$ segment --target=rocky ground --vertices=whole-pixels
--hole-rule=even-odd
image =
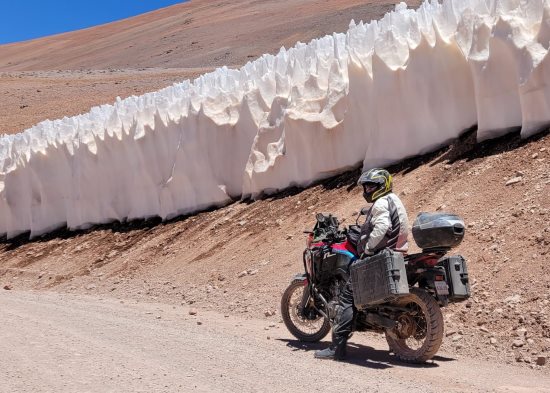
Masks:
[[[293,274],[302,271],[301,256],[304,245],[303,230],[312,228],[315,212],[333,212],[347,225],[355,220],[358,210],[365,204],[355,183],[360,173],[356,170],[319,183],[307,189],[294,189],[257,201],[239,201],[220,209],[163,222],[156,219],[98,226],[86,231],[72,232],[64,230],[30,241],[24,236],[0,242],[0,288],[16,291],[30,289],[159,302],[196,308],[199,313],[206,310],[274,323],[280,322],[278,306],[280,297]],[[520,140],[517,134],[475,145],[475,131],[470,131],[450,146],[428,155],[411,159],[390,169],[395,175],[395,190],[405,203],[411,222],[420,211],[449,211],[460,215],[468,225],[465,240],[455,251],[468,259],[473,295],[471,300],[445,308],[446,336],[442,350],[457,357],[478,357],[498,364],[507,363],[548,373],[550,350],[550,274],[548,270],[550,246],[550,137],[547,130],[528,140]],[[134,68],[57,71],[49,69],[24,71],[0,67],[0,91],[5,98],[0,104],[0,129],[14,132],[42,120],[86,111],[90,106],[112,101],[116,97],[142,93],[197,74],[202,69],[178,68],[166,69],[154,68],[141,69],[139,64]],[[334,2],[329,2],[333,8],[322,21],[326,29],[333,29],[330,16],[343,12],[339,19],[351,19],[353,14],[338,10]],[[304,28],[303,35],[293,32],[293,41],[308,37],[312,30]],[[257,50],[271,36],[259,35]],[[247,58],[235,56],[234,61],[243,65]],[[100,65],[101,55],[89,67]]]

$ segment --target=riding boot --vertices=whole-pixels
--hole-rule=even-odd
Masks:
[[[347,337],[338,337],[333,340],[333,345],[335,349],[334,358],[334,360],[344,360],[347,355]]]
[[[327,348],[323,350],[319,350],[315,352],[314,357],[320,359],[326,359],[341,360],[345,359],[347,353],[346,349],[347,345],[347,338],[343,337],[337,337],[333,335],[333,341],[332,345]]]
[[[314,356],[315,358],[322,359],[335,359],[335,355],[336,351],[335,349],[332,345],[322,350],[315,351]]]

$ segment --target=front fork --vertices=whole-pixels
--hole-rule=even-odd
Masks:
[[[301,301],[299,306],[302,311],[307,309],[311,306],[324,317],[329,319],[327,312],[323,311],[328,309],[328,303],[324,297],[317,290],[314,285],[310,283],[306,274],[298,274],[294,277],[292,281],[302,281],[305,288],[303,292]],[[318,307],[315,302],[316,297],[323,303],[324,310]]]

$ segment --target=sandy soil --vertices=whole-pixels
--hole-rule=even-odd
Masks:
[[[283,391],[410,392],[550,392],[550,376],[531,371],[465,358],[461,359],[442,353],[432,362],[423,366],[411,366],[400,363],[387,353],[384,342],[377,336],[364,334],[355,338],[347,361],[343,363],[313,359],[313,350],[325,346],[327,342],[308,346],[295,341],[280,322],[270,323],[256,319],[248,319],[212,312],[201,312],[190,316],[188,307],[171,307],[160,303],[122,302],[108,297],[63,295],[51,293],[14,291],[0,294],[0,306],[3,311],[4,328],[0,330],[0,350],[2,354],[2,391],[33,392],[179,392],[186,391],[209,392],[279,392]]]
[[[36,304],[29,306],[28,315],[50,309],[42,299],[60,303],[60,315],[46,326],[39,324],[45,313],[28,318],[42,329],[27,330],[31,341],[52,329],[65,317],[58,340],[67,333],[87,342],[104,339],[93,330],[69,331],[72,318],[80,327],[88,317],[68,314],[73,295],[89,295],[91,319],[99,297],[118,299],[128,304],[154,302],[167,309],[183,310],[194,306],[202,317],[211,311],[216,325],[223,326],[220,314],[235,318],[235,324],[268,327],[279,322],[278,302],[291,277],[302,269],[303,231],[312,227],[316,211],[331,212],[351,224],[364,201],[355,185],[359,172],[353,171],[302,190],[295,189],[258,201],[238,201],[224,208],[166,222],[157,219],[99,226],[83,232],[59,231],[30,242],[25,236],[9,241],[0,238],[0,299],[29,298],[21,290],[38,290]],[[419,211],[451,211],[463,217],[467,225],[466,240],[454,251],[467,257],[474,290],[472,300],[445,309],[446,336],[441,352],[457,361],[438,361],[438,371],[475,357],[477,364],[491,363],[511,376],[534,371],[539,379],[549,374],[550,336],[550,224],[550,137],[547,131],[523,142],[516,135],[474,146],[475,132],[468,133],[449,147],[391,168],[395,176],[396,190],[406,205],[411,222]],[[303,1],[289,1],[273,9],[280,2],[265,2],[270,13],[254,27],[266,33],[235,38],[218,28],[217,36],[204,30],[195,31],[218,38],[200,51],[205,56],[186,63],[182,62],[191,52],[173,52],[166,55],[170,69],[152,59],[151,43],[162,42],[164,23],[141,25],[147,37],[128,34],[143,51],[144,57],[108,49],[121,44],[115,31],[124,31],[126,24],[108,27],[109,37],[98,39],[100,30],[77,33],[80,40],[97,40],[104,47],[92,56],[77,56],[60,44],[56,57],[39,54],[44,63],[26,61],[37,50],[34,41],[12,48],[0,47],[0,133],[21,130],[41,120],[80,113],[92,106],[113,101],[115,97],[147,92],[225,63],[224,57],[214,61],[213,47],[223,47],[228,35],[242,52],[230,50],[235,64],[247,62],[248,47],[257,55],[275,47],[277,26],[289,16],[279,8],[309,6],[309,13],[290,27],[288,39],[305,41],[321,31],[344,31],[350,18],[359,19],[355,1]],[[379,391],[394,387],[383,381],[400,377],[411,390],[422,389],[421,380],[414,379],[419,370],[392,363],[383,345],[371,352],[358,336],[352,338],[356,359],[376,358],[392,367],[368,367],[366,375],[380,372]],[[141,372],[146,383],[158,386],[161,368],[181,369],[174,361],[147,372],[142,353],[132,368],[95,369],[114,373],[118,369],[126,385],[134,387]],[[219,4],[215,27],[239,17],[243,10],[233,2],[195,2],[197,14]],[[78,386],[81,377],[106,389],[111,382],[92,375],[67,374],[62,387],[44,359],[40,364],[51,377],[52,391]],[[281,346],[280,367],[293,383],[300,384],[299,376],[286,365],[291,356],[303,356],[304,362],[296,370],[312,371],[311,354]],[[31,364],[18,359],[10,372],[10,384],[27,375],[27,389],[32,390]],[[169,335],[179,343],[195,348],[186,335],[187,317],[170,327],[183,335]],[[211,382],[202,371],[189,376],[188,385],[207,390]],[[100,358],[88,347],[91,358],[107,364],[117,357],[107,349],[107,342],[97,341],[109,359]],[[358,365],[322,365],[352,375]],[[369,2],[362,5],[366,16],[375,16],[385,4],[377,2],[369,15]],[[7,331],[20,343],[9,348],[12,357],[19,346],[30,352],[13,329]],[[472,389],[496,388],[506,383],[499,378],[490,385],[476,384]],[[211,350],[202,367],[218,369],[210,360],[218,356]],[[254,359],[266,357],[268,352],[241,351]],[[439,385],[435,373],[433,389],[450,390],[455,384]],[[4,61],[8,52],[20,59],[8,66]],[[169,379],[170,390],[181,383],[178,375]],[[181,22],[174,31],[196,32]],[[25,317],[14,317],[11,310],[10,323],[25,323]],[[220,358],[230,370],[234,369],[228,355]],[[163,16],[179,15],[180,5]],[[276,328],[281,337],[290,338],[281,326]],[[549,359],[544,366],[535,365],[538,358]],[[459,382],[476,373],[471,367]],[[56,71],[47,67],[66,67],[69,71]],[[136,68],[128,67],[128,58],[135,60]],[[125,325],[113,318],[110,323]],[[158,323],[171,323],[163,317]],[[516,177],[515,184],[505,184]],[[251,391],[255,387],[243,382]]]
[[[155,91],[178,82],[188,79],[193,79],[202,74],[214,70],[211,68],[199,68],[195,69],[120,69],[73,71],[69,70],[59,71],[46,71],[0,72],[0,94],[3,98],[0,102],[0,134],[11,134],[19,132],[32,126],[41,121],[48,119],[52,120],[87,112],[94,106],[113,103],[117,97],[124,98],[134,95],[138,96],[148,92]]]

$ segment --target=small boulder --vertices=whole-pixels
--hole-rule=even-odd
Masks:
[[[513,347],[522,347],[526,344],[525,343],[522,339],[517,339],[513,341],[512,344]]]
[[[510,296],[504,299],[504,302],[510,304],[515,304],[520,302],[521,301],[521,297],[519,294],[515,294],[515,295]]]
[[[510,179],[505,183],[505,186],[507,186],[515,184],[521,182],[523,178],[518,176]]]

